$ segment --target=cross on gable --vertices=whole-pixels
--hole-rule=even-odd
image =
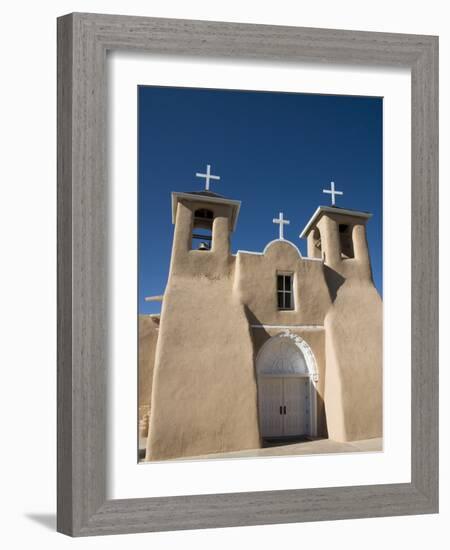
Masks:
[[[280,240],[284,240],[284,225],[286,225],[290,224],[290,221],[283,218],[283,212],[279,212],[279,218],[273,219],[273,223],[275,224],[279,224],[279,238]]]
[[[323,189],[323,193],[330,194],[331,194],[332,206],[335,206],[335,196],[338,195],[343,195],[343,192],[341,191],[336,191],[335,189],[335,185],[334,181],[331,181],[330,183],[331,189]]]
[[[196,177],[206,178],[205,179],[205,190],[209,191],[210,187],[210,180],[214,179],[216,180],[220,180],[220,176],[212,175],[211,172],[211,167],[208,163],[207,166],[206,173],[196,173]]]

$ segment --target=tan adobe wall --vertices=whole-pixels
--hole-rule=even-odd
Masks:
[[[333,303],[325,318],[326,340],[326,363],[325,400],[329,437],[339,441],[348,441],[382,436],[382,371],[383,367],[382,314],[382,301],[373,283],[366,234],[365,224],[349,216],[325,215],[318,222],[322,241],[322,247],[325,257],[325,274]],[[342,259],[340,255],[339,234],[339,223],[351,223],[354,258],[350,259]]]
[[[151,398],[154,364],[157,340],[158,336],[159,320],[147,315],[139,315],[139,367],[138,374],[139,378],[138,383],[139,391],[138,395],[139,417],[139,422],[143,422],[145,415],[149,415],[151,404]]]
[[[325,398],[329,437],[338,441],[347,441],[365,439],[382,436],[382,375],[383,353],[382,330],[382,302],[374,286],[366,281],[350,279],[339,288],[336,299],[325,320],[326,336],[326,363]]]
[[[295,247],[287,241],[276,240],[271,243],[262,255],[239,252],[236,257],[236,272],[235,283],[241,302],[246,305],[251,324],[290,325],[322,325],[327,311],[330,306],[330,299],[327,285],[324,276],[322,262],[300,257]],[[294,311],[280,311],[277,306],[276,279],[277,272],[288,272],[294,274]]]

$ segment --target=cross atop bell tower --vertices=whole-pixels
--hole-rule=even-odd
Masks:
[[[333,181],[330,182],[331,189],[323,189],[323,193],[326,194],[330,194],[331,196],[332,206],[335,206],[335,196],[338,195],[342,196],[344,192],[340,191],[336,191],[335,188],[335,182]]]
[[[205,190],[208,191],[210,190],[210,180],[220,180],[220,176],[214,175],[211,174],[211,166],[212,165],[208,164],[207,165],[206,173],[196,173],[196,177],[204,178],[205,180]]]

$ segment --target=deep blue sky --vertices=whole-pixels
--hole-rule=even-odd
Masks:
[[[221,176],[220,181],[211,183],[211,190],[230,198],[243,201],[236,230],[232,237],[232,250],[262,251],[266,244],[278,236],[278,227],[271,222],[281,210],[291,223],[285,227],[285,238],[294,242],[306,256],[306,241],[297,237],[318,205],[331,205],[330,196],[322,193],[332,179],[344,195],[337,198],[336,206],[372,212],[374,217],[368,222],[368,239],[376,287],[382,292],[382,98],[267,92],[259,92],[138,86],[139,158],[139,312],[154,313],[160,310],[160,303],[145,303],[144,296],[163,294],[166,285],[173,234],[170,192],[204,190],[204,180],[195,177],[195,172],[205,172],[207,162],[212,166],[212,173]]]

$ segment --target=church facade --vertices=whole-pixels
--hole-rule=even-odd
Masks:
[[[231,254],[230,236],[236,227],[241,204],[206,189],[200,192],[172,193],[172,220],[175,225],[170,268],[160,316],[141,316],[139,327],[139,400],[140,436],[145,445],[145,460],[159,460],[259,448],[268,440],[326,437],[340,442],[382,437],[382,301],[373,283],[366,233],[370,213],[340,208],[333,206],[319,206],[299,236],[307,240],[307,257],[302,256],[297,246],[284,238],[283,227],[288,221],[281,215],[273,221],[279,225],[280,236],[259,252],[243,251]]]

